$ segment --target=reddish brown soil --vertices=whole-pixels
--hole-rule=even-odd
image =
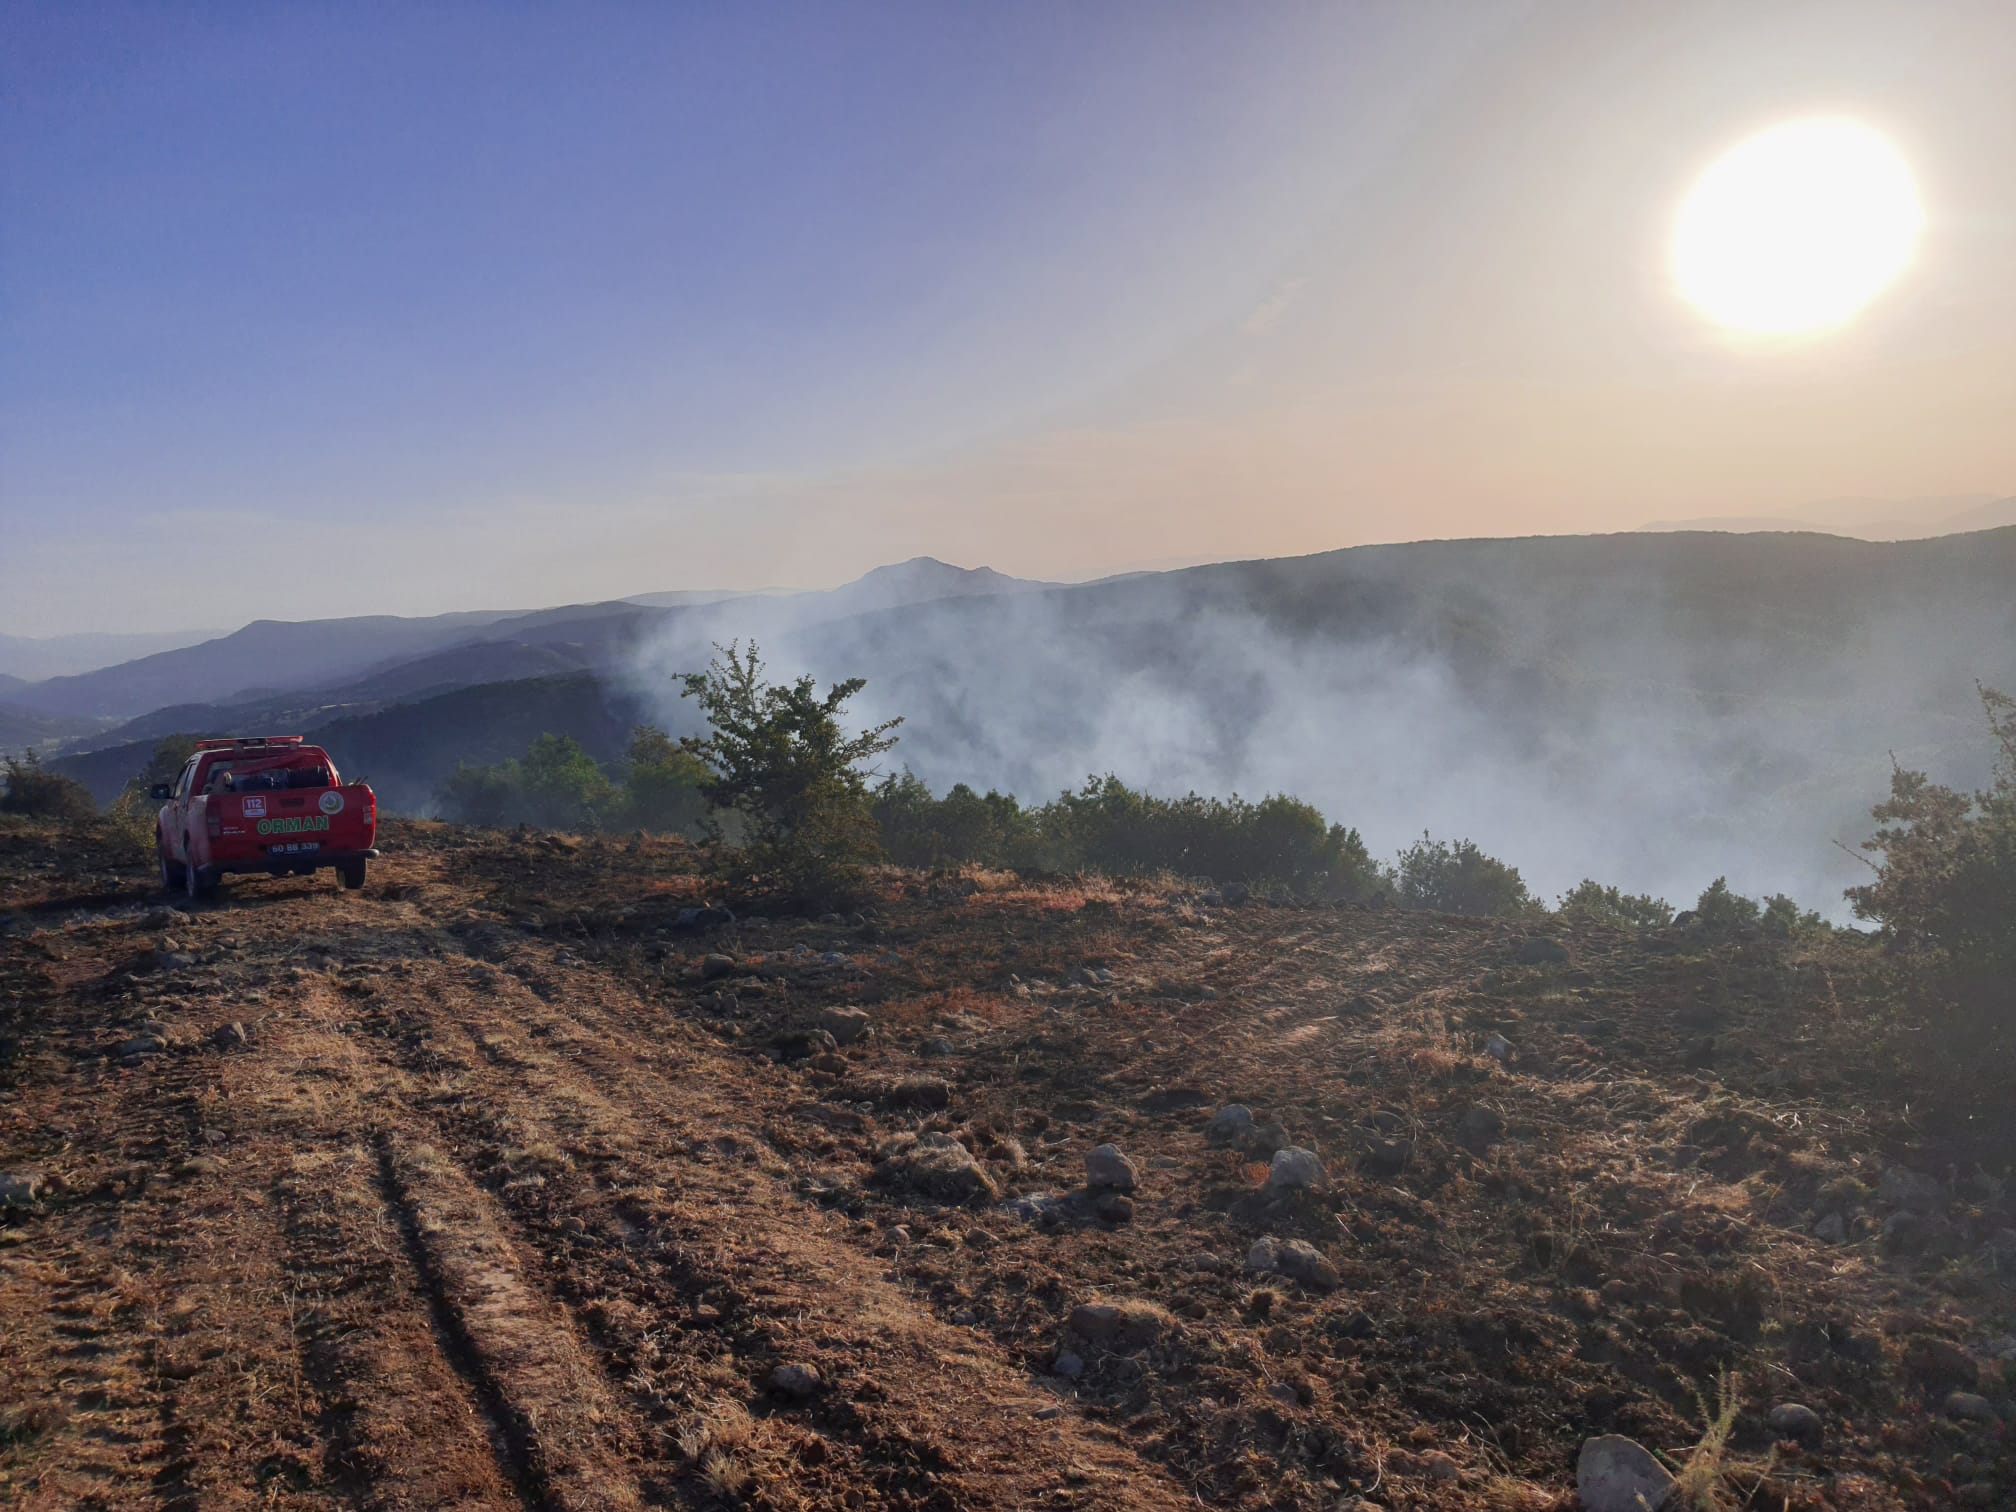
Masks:
[[[316,881],[241,881],[192,913],[163,906],[125,855],[32,827],[1,830],[0,1171],[41,1175],[40,1198],[0,1215],[0,1503],[25,1507],[886,1507],[1569,1508],[1579,1442],[1613,1430],[1684,1458],[1723,1370],[1740,1405],[1724,1487],[1731,1506],[1861,1509],[2016,1505],[2010,1378],[2016,1297],[1996,1236],[2016,1219],[1994,1179],[2008,1159],[1894,1068],[1871,1026],[1885,986],[1873,952],[1538,926],[1570,959],[1521,965],[1519,925],[1261,902],[1217,909],[1171,889],[885,875],[863,915],[680,932],[674,915],[706,892],[677,842],[583,842],[398,825],[364,894]],[[1131,1217],[1102,1222],[1081,1202],[1042,1222],[986,1198],[946,1206],[876,1173],[891,1138],[929,1130],[957,1136],[1005,1197],[1071,1191],[1094,1144],[1117,1143],[1140,1170]],[[1327,1190],[1270,1201],[1264,1159],[1206,1143],[1204,1121],[1237,1100],[1323,1156]],[[1246,1252],[1264,1234],[1316,1244],[1340,1275],[1331,1291],[1246,1273]],[[776,1050],[823,1008],[851,1003],[875,1018],[870,1040],[787,1062]],[[1872,1191],[1892,1163],[1925,1173],[1924,1219],[1887,1246],[1876,1231],[1898,1204]],[[1082,1302],[1147,1303],[1137,1344],[1079,1339],[1067,1319]],[[1822,1414],[1819,1444],[1774,1443],[1765,1414],[1792,1399]],[[2001,1423],[1954,1421],[1942,1409],[1956,1385],[1987,1396]],[[1459,1137],[1473,1106],[1504,1120],[1495,1143]],[[773,1369],[816,1369],[809,1394],[771,1389]],[[1075,1383],[1051,1372],[1061,1349],[1085,1362]],[[1806,1232],[1838,1210],[1845,1243]]]

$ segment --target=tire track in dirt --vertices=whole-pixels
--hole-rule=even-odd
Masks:
[[[501,1445],[493,1441],[478,1400],[438,1345],[429,1300],[420,1290],[402,1236],[386,1211],[376,1156],[360,1144],[321,1145],[297,1150],[273,1189],[289,1242],[288,1270],[307,1302],[294,1321],[304,1369],[326,1404],[333,1476],[367,1509],[452,1508],[466,1512],[526,1505],[527,1498],[500,1466]]]
[[[434,1306],[438,1328],[450,1345],[449,1356],[500,1429],[514,1479],[528,1504],[571,1512],[616,1512],[641,1505],[632,1476],[603,1439],[616,1415],[562,1308],[530,1287],[494,1215],[494,1205],[461,1170],[429,1145],[414,1143],[396,1133],[382,1131],[375,1140],[384,1195]]]
[[[592,1134],[591,1165],[618,1151],[616,1169],[505,1191],[506,1211],[538,1227],[531,1251],[557,1265],[578,1292],[622,1295],[640,1256],[663,1280],[642,1294],[657,1315],[714,1315],[678,1333],[714,1363],[668,1405],[705,1416],[770,1360],[801,1351],[852,1392],[838,1410],[811,1412],[828,1439],[854,1448],[870,1486],[948,1509],[977,1500],[1123,1507],[1172,1505],[1183,1494],[1130,1451],[1075,1417],[1035,1422],[1056,1401],[1003,1360],[989,1342],[944,1323],[861,1253],[829,1213],[804,1206],[765,1166],[762,1134],[715,1090],[747,1072],[701,1044],[661,1009],[649,1009],[585,966],[552,973],[542,994],[505,979],[487,985],[489,1018],[508,1011],[510,1030],[471,1030],[446,1004],[469,995],[451,969],[414,984],[445,1000],[432,1028],[463,1036],[480,1096],[455,1099],[467,1108],[508,1109],[512,1125],[536,1125],[559,1150]],[[467,1114],[442,1118],[443,1136],[478,1162],[497,1129]],[[613,1343],[612,1374],[634,1368],[638,1329]],[[779,1431],[757,1449],[788,1458],[792,1435]],[[940,1439],[914,1426],[943,1422],[950,1412],[961,1426]],[[656,1029],[652,1039],[637,1039],[633,1017]],[[846,1467],[815,1448],[829,1476]],[[1031,1459],[1026,1444],[1040,1434],[1046,1455]],[[631,1312],[633,1304],[599,1307],[605,1318]],[[677,1075],[661,1074],[650,1063],[675,1059]],[[648,1126],[629,1110],[653,1112]]]

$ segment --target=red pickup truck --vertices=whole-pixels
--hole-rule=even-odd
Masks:
[[[343,784],[328,753],[297,735],[201,740],[175,783],[153,787],[152,797],[163,804],[157,819],[157,847],[163,887],[184,889],[191,898],[210,893],[224,873],[307,874],[321,867],[335,867],[345,888],[362,888],[373,856],[377,814],[375,793],[364,783]]]

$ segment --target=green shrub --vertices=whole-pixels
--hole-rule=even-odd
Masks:
[[[1400,853],[1393,873],[1394,893],[1405,907],[1476,916],[1511,916],[1531,911],[1536,906],[1516,868],[1488,855],[1469,840],[1435,841],[1425,831],[1422,840]]]
[[[1672,906],[1663,899],[1648,895],[1625,894],[1616,886],[1605,886],[1592,879],[1587,879],[1561,898],[1557,911],[1565,917],[1597,921],[1629,927],[1662,927],[1671,923],[1674,913]]]
[[[2016,833],[2016,700],[1984,687],[1980,694],[1998,757],[1990,788],[1970,795],[1931,782],[1924,772],[1893,771],[1890,796],[1871,810],[1880,827],[1864,848],[1878,857],[1873,881],[1846,891],[1857,916],[1877,923],[1893,953],[1907,962],[1920,989],[1971,1045],[2005,1043],[2016,1024]]]
[[[738,815],[744,830],[743,854],[750,877],[800,902],[836,902],[856,888],[859,866],[882,852],[862,764],[894,746],[897,719],[850,735],[840,722],[847,702],[866,685],[860,678],[838,682],[821,696],[809,675],[787,684],[768,684],[756,645],[744,652],[735,644],[720,648],[706,671],[681,676],[682,696],[694,698],[709,720],[708,734],[679,743],[707,769],[699,790],[714,808]]]
[[[87,788],[75,779],[48,770],[42,766],[36,752],[30,748],[21,758],[7,757],[4,763],[5,786],[0,791],[0,813],[68,822],[80,822],[99,818],[99,811]]]

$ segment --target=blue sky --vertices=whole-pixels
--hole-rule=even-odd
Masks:
[[[1980,288],[2011,240],[2010,15],[1957,3],[1926,26],[1900,6],[1694,7],[1672,13],[1558,6],[14,6],[0,12],[0,632],[29,633],[562,601],[674,587],[824,583],[920,551],[1048,576],[1419,535],[1629,527],[1660,514],[1737,512],[1839,493],[2016,491],[2016,456],[1995,427],[2016,311]],[[1688,171],[1736,132],[1818,102],[1863,111],[1895,131],[1943,202],[1946,257],[1888,317],[1827,348],[1743,363],[1703,341],[1657,285],[1662,216]]]

